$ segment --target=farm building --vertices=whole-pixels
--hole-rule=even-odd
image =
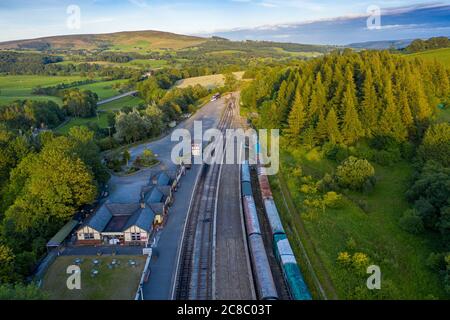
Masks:
[[[152,209],[144,204],[119,204],[105,203],[77,232],[78,244],[83,245],[116,244],[120,244],[131,245],[136,244],[145,245],[149,239],[151,233],[153,229],[156,214]]]

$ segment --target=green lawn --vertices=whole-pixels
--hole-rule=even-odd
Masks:
[[[32,95],[32,89],[38,86],[53,86],[62,83],[68,83],[85,79],[78,76],[16,76],[13,75],[9,76],[0,76],[0,104],[5,104],[15,100],[22,99],[45,100],[51,100],[61,104],[61,99],[56,97],[44,96],[38,96]]]
[[[131,96],[127,96],[118,100],[113,101],[109,103],[99,106],[99,110],[102,111],[107,111],[111,112],[114,111],[118,111],[125,107],[136,107],[140,104],[145,102],[144,101],[138,97]]]
[[[56,129],[56,132],[62,134],[67,134],[72,127],[77,126],[87,126],[89,122],[90,123],[96,123],[101,128],[107,128],[108,126],[108,117],[106,112],[102,112],[101,114],[100,112],[98,117],[86,118],[73,118],[68,122],[64,125]]]
[[[442,48],[444,49],[439,49],[426,51],[417,53],[411,54],[406,55],[407,58],[413,59],[418,57],[427,60],[432,61],[437,60],[442,63],[448,67],[450,67],[450,48]]]
[[[326,172],[332,172],[336,166],[334,162],[322,159],[318,153],[307,154],[300,152],[290,153],[283,150],[282,157],[283,175],[297,210],[293,217],[287,216],[286,211],[281,209],[283,220],[290,231],[299,234],[303,241],[310,245],[310,254],[319,256],[320,264],[312,267],[318,271],[318,279],[324,279],[326,274],[330,279],[339,299],[355,298],[354,292],[356,287],[362,287],[363,293],[357,296],[373,297],[365,287],[366,276],[359,276],[339,266],[335,261],[340,251],[351,251],[348,246],[350,238],[355,245],[354,250],[368,255],[372,264],[380,265],[383,277],[382,289],[379,293],[383,298],[402,299],[421,299],[433,297],[441,298],[445,297],[439,276],[425,267],[425,262],[430,253],[440,249],[433,247],[429,236],[414,236],[404,231],[399,227],[398,220],[408,205],[404,198],[404,194],[408,187],[408,180],[412,173],[411,167],[406,163],[401,163],[391,167],[376,166],[377,184],[373,192],[367,195],[348,191],[345,204],[341,209],[327,209],[311,215],[302,204],[306,196],[300,192],[300,181],[291,174],[291,169],[301,165],[304,175],[310,175],[319,181]],[[279,193],[275,193],[278,206],[285,209],[284,202]],[[301,234],[302,225],[308,234]],[[296,253],[301,252],[297,246]]]
[[[94,257],[75,257],[61,256],[51,265],[44,278],[42,288],[48,295],[49,299],[54,300],[134,300],[145,263],[145,256],[139,256]],[[81,271],[81,290],[68,290],[66,283],[69,275],[66,272],[68,266],[73,265],[75,258],[82,258],[84,262],[80,265]],[[101,262],[99,267],[94,267],[100,273],[95,277],[91,276],[91,271],[94,269],[93,260],[97,259]],[[117,259],[120,263],[117,267],[110,269],[107,265],[111,263],[112,259]],[[137,261],[137,266],[132,268],[127,262],[131,259]]]

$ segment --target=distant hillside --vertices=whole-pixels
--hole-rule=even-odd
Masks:
[[[442,49],[430,50],[417,53],[409,54],[408,54],[404,56],[410,59],[420,58],[426,60],[432,61],[436,60],[440,62],[450,68],[450,48],[444,48]]]
[[[401,40],[397,40],[375,41],[371,41],[358,43],[354,43],[347,45],[348,47],[356,49],[364,49],[381,50],[393,48],[398,49],[402,49],[408,46],[412,43],[413,39],[403,39]]]
[[[204,38],[181,35],[171,33],[156,31],[134,31],[132,32],[123,32],[108,34],[86,35],[76,35],[58,36],[34,39],[12,41],[0,43],[0,49],[20,49],[43,50],[86,50],[107,49],[121,51],[143,51],[159,49],[171,49],[176,50],[198,45],[208,41]]]

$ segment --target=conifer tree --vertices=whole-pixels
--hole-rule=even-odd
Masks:
[[[377,125],[379,110],[378,112],[377,103],[378,100],[373,80],[372,73],[369,68],[364,81],[363,92],[363,99],[361,107],[362,115],[361,120],[367,136],[371,137],[376,129]]]
[[[335,143],[333,144],[339,143],[342,141],[342,137],[340,133],[338,123],[338,119],[335,111],[333,107],[328,114],[326,120],[326,126],[328,138],[330,142]]]
[[[296,91],[294,103],[291,111],[289,115],[288,124],[288,128],[287,132],[293,141],[297,141],[300,137],[300,135],[304,126],[305,120],[305,112],[303,104],[303,100],[301,95],[299,91]]]
[[[379,133],[385,136],[389,136],[399,141],[404,141],[407,135],[406,128],[403,123],[401,117],[399,110],[395,101],[392,89],[392,84],[389,79],[386,84],[385,91],[384,101],[386,108],[382,113],[379,123]]]
[[[357,112],[354,102],[354,97],[350,87],[347,87],[347,90],[344,94],[342,105],[342,109],[346,111],[343,119],[342,130],[343,139],[346,144],[350,145],[357,141],[359,138],[364,136],[364,131]]]

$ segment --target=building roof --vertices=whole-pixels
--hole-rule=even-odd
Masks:
[[[155,214],[159,215],[163,215],[164,208],[164,204],[162,203],[153,203],[149,204],[149,205],[154,212]]]
[[[57,247],[61,245],[62,243],[70,234],[75,228],[78,224],[79,222],[75,220],[70,220],[67,224],[62,227],[51,240],[47,243],[47,247]]]
[[[126,230],[133,226],[137,226],[141,229],[148,231],[151,229],[154,220],[155,214],[155,213],[152,209],[147,206],[145,208],[141,208],[134,214],[129,219],[123,230],[125,231]]]
[[[133,226],[137,226],[143,230],[150,231],[155,217],[155,213],[151,207],[147,207],[142,208],[140,204],[128,204],[106,203],[86,222],[85,226],[89,226],[99,232],[114,233],[118,233],[123,232]]]
[[[102,232],[106,227],[109,223],[113,216],[111,212],[109,210],[106,204],[102,205],[98,211],[92,215],[85,225],[90,227],[95,230],[99,232]]]
[[[142,189],[143,197],[142,201],[143,201],[149,204],[163,202],[165,196],[163,192],[158,187],[154,186],[148,186],[143,188]]]

